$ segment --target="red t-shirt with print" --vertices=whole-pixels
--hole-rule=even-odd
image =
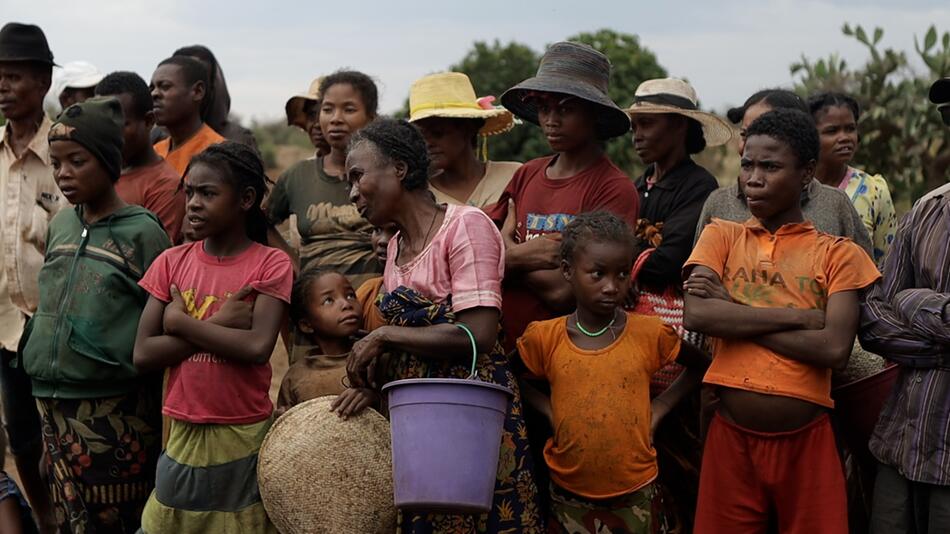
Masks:
[[[190,314],[200,320],[206,320],[221,308],[228,297],[246,286],[252,286],[257,292],[289,303],[293,278],[293,270],[289,257],[282,251],[255,243],[237,256],[221,258],[209,255],[203,249],[203,242],[199,241],[167,249],[152,264],[139,284],[151,295],[166,303],[171,301],[170,288],[173,284],[179,289]],[[192,423],[231,424],[248,424],[262,421],[271,415],[273,408],[269,395],[271,368],[269,363],[255,364],[234,361],[224,356],[201,351],[170,369],[163,415]]]
[[[585,170],[573,176],[559,179],[549,179],[545,170],[553,164],[557,155],[531,160],[517,171],[497,204],[488,213],[500,226],[506,217],[508,198],[515,201],[517,224],[515,240],[520,243],[546,234],[559,233],[579,214],[602,209],[614,213],[634,228],[638,217],[638,194],[632,181],[605,156]],[[506,277],[503,292],[503,310],[502,323],[506,336],[506,349],[513,350],[515,342],[530,322],[550,319],[560,314],[550,309],[515,277]]]

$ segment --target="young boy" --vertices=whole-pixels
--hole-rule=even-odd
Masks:
[[[633,233],[624,222],[612,214],[602,211],[579,215],[565,228],[561,244],[562,274],[569,283],[578,306],[575,312],[564,317],[531,323],[517,344],[521,360],[534,375],[545,378],[551,385],[551,399],[525,388],[525,398],[548,417],[555,434],[544,447],[544,458],[551,471],[551,499],[553,516],[565,532],[652,532],[653,483],[658,471],[652,435],[661,419],[691,390],[697,386],[708,363],[701,353],[680,342],[677,333],[658,318],[625,313],[622,306],[631,283],[630,272],[636,257]],[[656,370],[678,358],[689,366],[671,386],[650,403],[649,381]]]
[[[744,190],[753,218],[741,224],[716,219],[706,227],[685,266],[685,328],[719,338],[704,382],[716,386],[721,405],[708,431],[703,457],[695,533],[766,532],[769,524],[776,523],[781,532],[848,533],[848,520],[844,475],[828,413],[834,404],[830,396],[831,369],[845,367],[859,322],[859,292],[881,277],[869,256],[850,240],[820,233],[803,217],[799,194],[813,177],[819,149],[818,135],[811,118],[797,110],[776,110],[763,115],[749,127],[741,168]]]
[[[150,142],[150,133],[155,124],[155,117],[152,107],[152,99],[145,81],[134,72],[118,71],[105,76],[95,89],[97,96],[115,96],[121,104],[124,117],[123,173],[115,186],[117,194],[127,203],[143,206],[158,216],[173,243],[180,242],[181,226],[185,211],[185,198],[178,172],[157,154]]]
[[[154,145],[155,152],[162,156],[182,177],[192,157],[211,145],[221,143],[225,139],[201,120],[202,103],[206,97],[209,72],[199,60],[185,56],[173,56],[161,62],[155,71],[150,85],[154,108],[154,116],[156,124],[167,129],[169,137],[160,141]]]
[[[562,41],[551,46],[541,61],[537,75],[506,91],[501,98],[503,105],[519,117],[541,127],[554,155],[530,161],[517,171],[496,206],[488,212],[498,223],[505,222],[502,233],[506,243],[506,269],[502,320],[509,351],[530,321],[548,319],[573,309],[573,298],[570,289],[560,272],[559,234],[576,215],[602,208],[619,216],[633,227],[638,215],[637,193],[631,180],[606,157],[603,146],[604,140],[626,134],[630,129],[629,117],[607,96],[611,64],[605,56],[587,45]]]
[[[920,200],[901,222],[894,242],[885,259],[883,280],[871,290],[864,306],[860,336],[862,345],[900,364],[899,376],[883,408],[869,443],[869,450],[878,462],[871,518],[872,533],[909,532],[928,534],[950,532],[950,440],[950,326],[946,312],[950,296],[950,189],[950,183],[933,191]],[[945,124],[950,125],[950,77],[932,84],[930,100],[940,106]]]

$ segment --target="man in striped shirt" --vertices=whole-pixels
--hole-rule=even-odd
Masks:
[[[875,488],[871,522],[872,533],[901,532],[921,534],[950,532],[950,189],[943,187],[917,203],[901,222],[896,240],[885,261],[883,279],[871,292],[863,307],[860,341],[865,348],[901,364],[900,375],[883,409],[869,444],[871,452],[880,463]],[[930,94],[931,100],[945,108],[950,101],[950,81],[950,77],[935,83]]]

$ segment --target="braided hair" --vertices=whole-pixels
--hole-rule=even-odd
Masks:
[[[633,253],[635,240],[634,234],[626,222],[614,214],[603,210],[579,214],[563,229],[560,250],[562,260],[573,264],[574,255],[579,246],[585,243],[597,242],[602,243],[614,243],[627,248]]]
[[[350,142],[349,151],[361,143],[371,143],[375,147],[378,154],[390,162],[401,161],[407,166],[407,173],[401,184],[408,191],[426,188],[428,183],[429,158],[425,141],[423,137],[416,127],[404,120],[398,120],[387,118],[382,118],[376,120],[354,134]]]
[[[246,223],[246,230],[249,238],[261,244],[267,245],[267,233],[270,226],[261,206],[262,201],[266,194],[268,184],[272,183],[266,175],[260,158],[254,150],[243,144],[231,141],[227,141],[210,146],[192,158],[184,174],[187,175],[191,168],[198,164],[204,164],[219,171],[227,182],[239,193],[249,187],[255,191],[256,197],[253,205],[248,212]]]

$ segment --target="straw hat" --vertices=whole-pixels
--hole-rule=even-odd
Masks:
[[[258,479],[262,501],[269,517],[283,534],[326,533],[390,533],[395,531],[396,513],[394,502],[389,423],[378,413],[368,408],[358,416],[343,420],[329,410],[333,397],[321,397],[295,406],[278,419],[268,433],[260,449],[258,463]]]
[[[597,107],[596,127],[600,138],[605,139],[623,135],[630,131],[630,120],[624,111],[608,97],[608,90],[611,65],[606,56],[588,45],[572,42],[559,42],[551,46],[542,58],[536,76],[522,82],[505,92],[501,98],[502,104],[517,116],[538,125],[538,116],[535,104],[524,98],[529,92],[536,91],[564,94],[581,99],[593,104]]]
[[[664,78],[644,81],[640,84],[635,93],[634,103],[625,111],[632,116],[638,114],[678,114],[695,120],[701,124],[705,141],[707,146],[718,146],[726,143],[733,137],[733,129],[727,121],[711,113],[700,111],[698,107],[698,100],[695,91],[691,85],[684,80],[673,78]]]
[[[322,81],[322,77],[318,77],[312,81],[306,93],[299,94],[295,95],[288,99],[285,105],[285,109],[288,126],[296,126],[301,128],[305,128],[307,118],[304,109],[307,102],[317,102],[321,99],[319,89]]]
[[[491,106],[490,100],[477,98],[469,77],[463,73],[447,72],[426,76],[414,82],[410,89],[409,102],[410,112],[409,123],[432,117],[476,119],[484,119],[485,123],[478,135],[489,136],[509,131],[514,125],[513,115],[508,110]]]

